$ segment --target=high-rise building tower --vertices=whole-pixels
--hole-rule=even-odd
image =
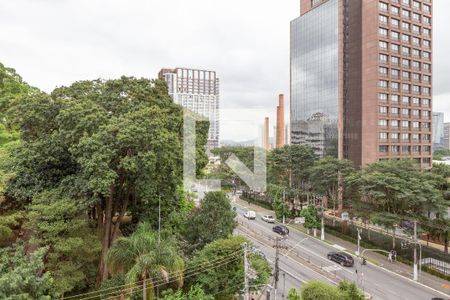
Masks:
[[[444,120],[444,113],[440,112],[433,112],[432,115],[432,120],[433,124],[432,127],[433,151],[439,150],[446,149],[445,145]]]
[[[450,149],[450,123],[446,122],[448,123],[444,123],[444,149]]]
[[[210,124],[208,139],[208,149],[219,147],[219,79],[214,71],[210,71],[182,68],[174,69],[162,69],[158,75],[159,79],[165,80],[168,85],[168,91],[174,102],[208,119]]]
[[[432,0],[301,0],[300,16],[291,22],[291,144],[303,143],[311,145],[316,153],[321,156],[330,155],[351,160],[358,166],[386,159],[413,158],[425,168],[431,167],[432,89]]]
[[[276,130],[276,148],[280,148],[284,146],[285,144],[285,133],[284,112],[284,95],[280,93],[279,98],[279,103],[277,107],[277,111]]]

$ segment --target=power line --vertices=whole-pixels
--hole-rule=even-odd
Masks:
[[[169,273],[169,277],[172,274],[187,274],[198,270],[205,266],[213,264],[219,263],[233,257],[240,255],[243,250],[242,248],[234,253],[214,260],[202,263],[192,268],[181,271],[177,271]],[[96,293],[101,293],[105,291],[116,289],[129,286],[129,285],[141,283],[144,281],[142,280],[134,282],[115,286],[107,288],[89,292],[79,294],[66,297],[64,298],[66,299],[70,299],[82,296],[84,296]]]
[[[222,266],[227,264],[238,259],[240,257],[230,258],[229,260],[213,266],[207,267],[200,271],[198,271],[188,275],[189,276],[184,276],[184,278],[188,278],[199,274],[205,271],[210,270],[214,268]],[[103,297],[108,296],[114,294],[118,292],[124,292],[122,291],[117,290],[112,292],[106,293],[100,295],[96,295],[90,296],[86,298],[82,298],[79,300],[84,300],[93,299],[97,297]],[[153,288],[154,288],[171,283],[175,282],[179,279],[174,279],[166,281],[162,280],[154,282],[158,284],[152,284]],[[135,287],[131,287],[124,289],[125,291],[129,290],[130,293],[134,290],[138,289],[140,288],[133,286]],[[148,280],[147,278],[146,281]]]
[[[200,264],[193,268],[181,271],[177,271],[169,273],[169,276],[175,276],[172,274],[187,274],[198,270],[207,265],[209,265],[219,263],[235,256],[237,256],[240,251],[236,252],[238,253],[234,253],[225,257],[224,257]],[[80,294],[67,297],[64,299],[68,299],[81,296],[97,293],[101,293],[108,290],[115,289],[122,287],[126,287],[131,285],[134,284],[142,283],[144,281],[142,280],[134,282],[115,286],[103,289],[85,293]]]

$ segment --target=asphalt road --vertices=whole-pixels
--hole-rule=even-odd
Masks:
[[[283,243],[289,250],[289,254],[280,256],[280,279],[278,287],[279,300],[285,288],[285,295],[291,287],[299,287],[306,282],[313,280],[318,280],[332,284],[344,279],[357,283],[360,289],[369,294],[375,299],[385,299],[424,300],[439,297],[450,300],[450,297],[416,282],[371,264],[360,266],[355,256],[355,267],[343,267],[327,259],[327,254],[331,251],[339,251],[339,245],[330,245],[291,228],[289,236]],[[253,241],[258,248],[265,253],[269,261],[273,262],[275,257],[274,240],[280,236],[272,231],[273,224],[269,224],[261,220],[261,216],[257,215],[256,220],[247,220],[243,216],[246,210],[237,206],[238,221],[242,224],[237,232]],[[284,284],[283,277],[286,280]]]

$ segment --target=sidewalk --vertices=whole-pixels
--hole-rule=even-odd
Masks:
[[[378,253],[368,252],[365,256],[368,260],[370,262],[391,272],[395,273],[411,280],[413,277],[413,267],[399,262],[392,263],[388,262],[387,257]],[[449,282],[445,280],[422,271],[422,273],[419,277],[419,282],[434,289],[450,295]],[[346,251],[354,255],[357,249],[357,245],[326,233],[325,236],[327,244],[336,244],[346,249]],[[260,214],[269,214],[274,215],[274,212],[251,203],[249,204],[247,201],[236,198],[233,202],[239,205],[255,211]],[[288,225],[290,226],[306,234],[306,230],[300,225]],[[365,249],[362,247],[361,251]]]
[[[386,232],[386,230],[378,226],[376,226],[372,224],[368,225],[363,223],[363,222],[352,220],[351,224],[355,225],[358,227],[362,228],[367,229],[367,225],[369,227],[371,231],[380,233],[388,236],[393,237],[393,234],[390,232]],[[442,252],[444,252],[445,247],[443,246],[445,245],[434,243],[436,242],[429,241],[419,238],[418,240],[422,246],[426,246],[429,247],[434,248]],[[396,230],[396,237],[398,238],[402,238],[400,237],[411,239],[411,236],[408,235],[401,231]],[[325,212],[325,218],[328,219],[334,219],[338,222],[342,222],[341,218],[336,217],[329,213]]]

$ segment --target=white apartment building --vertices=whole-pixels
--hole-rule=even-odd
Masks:
[[[207,150],[219,147],[219,101],[220,97],[219,88],[219,79],[214,71],[201,70],[184,68],[177,68],[175,69],[162,69],[159,73],[159,79],[165,80],[168,85],[168,91],[174,102],[208,119],[210,124]]]

